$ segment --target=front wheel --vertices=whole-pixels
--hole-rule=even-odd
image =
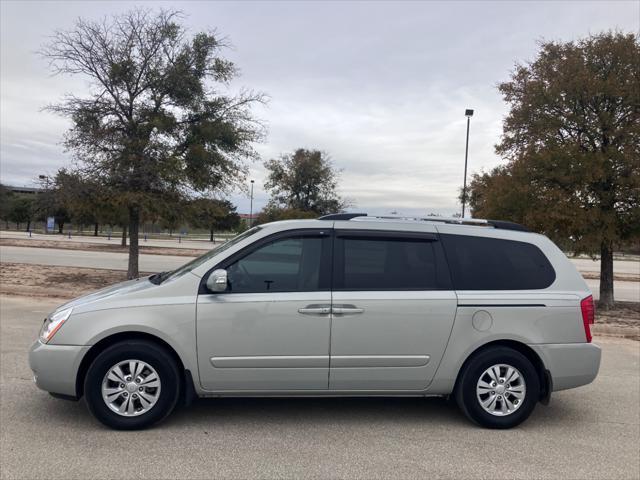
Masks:
[[[456,391],[456,400],[461,409],[469,419],[484,427],[491,428],[511,428],[526,420],[535,408],[540,395],[540,383],[538,375],[532,363],[521,353],[508,347],[497,347],[482,352],[470,359],[461,375]]]
[[[93,415],[104,424],[112,428],[128,430],[145,428],[165,418],[175,408],[180,392],[180,376],[176,363],[168,351],[156,344],[148,341],[133,340],[120,342],[109,347],[99,354],[88,369],[84,386],[86,402]]]

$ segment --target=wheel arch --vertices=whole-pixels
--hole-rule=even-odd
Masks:
[[[122,332],[117,332],[103,338],[93,345],[87,352],[82,359],[77,372],[75,384],[76,396],[79,400],[84,394],[84,380],[87,372],[91,364],[99,354],[109,347],[121,341],[134,340],[145,340],[157,344],[166,350],[173,358],[181,374],[181,391],[185,392],[185,380],[189,371],[185,367],[184,363],[174,348],[167,342],[159,337],[149,333],[138,331],[126,331]]]
[[[501,346],[510,348],[517,351],[525,356],[533,365],[538,375],[540,383],[540,401],[544,404],[548,404],[552,388],[552,380],[550,374],[539,355],[530,347],[524,343],[515,340],[501,339],[483,344],[471,352],[465,359],[458,371],[453,392],[454,396],[459,385],[462,375],[470,361],[480,353],[493,348]]]

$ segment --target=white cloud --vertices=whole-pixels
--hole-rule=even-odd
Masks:
[[[570,40],[609,28],[637,32],[640,6],[637,2],[481,2],[180,2],[192,31],[215,27],[230,38],[234,46],[227,55],[239,65],[243,76],[233,84],[267,92],[272,98],[269,106],[256,112],[270,125],[267,143],[256,146],[264,160],[299,147],[316,148],[328,151],[342,172],[341,192],[355,201],[355,209],[383,213],[396,210],[406,214],[452,213],[458,210],[457,197],[464,165],[465,107],[477,110],[471,122],[469,172],[489,169],[501,162],[494,152],[506,110],[495,85],[507,78],[515,62],[533,58],[539,38]],[[0,181],[27,184],[41,172],[52,172],[71,161],[59,144],[68,122],[39,110],[45,104],[56,101],[66,92],[86,89],[83,80],[49,76],[45,63],[33,53],[55,28],[68,28],[77,16],[96,17],[129,9],[135,3],[113,2],[1,2],[1,104]],[[260,162],[250,166],[251,177],[255,179],[255,209],[261,208],[269,198],[262,188],[265,174]],[[232,196],[241,211],[249,211],[249,198],[244,192]],[[159,2],[153,6],[175,7],[173,3]]]

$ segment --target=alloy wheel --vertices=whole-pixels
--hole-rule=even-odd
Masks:
[[[518,410],[523,403],[526,395],[526,385],[523,376],[519,370],[512,366],[505,364],[496,364],[486,369],[479,378],[476,387],[476,396],[482,408],[488,413],[495,416],[507,416]]]
[[[151,410],[156,404],[159,398],[161,389],[161,380],[155,369],[144,361],[132,359],[119,362],[108,370],[103,379],[101,391],[104,402],[110,409],[119,415],[127,417],[139,416]]]

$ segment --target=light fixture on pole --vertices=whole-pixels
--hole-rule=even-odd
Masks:
[[[249,225],[250,229],[252,227],[253,219],[253,196],[254,180],[250,180],[251,185],[250,202],[250,210],[249,221]]]
[[[38,177],[42,185],[44,182],[45,190],[46,192],[49,188],[49,177],[48,175],[40,174]]]
[[[462,219],[465,215],[465,207],[467,192],[466,184],[467,182],[467,175],[468,153],[469,137],[470,119],[474,113],[474,109],[465,109],[465,115],[467,118],[466,144],[465,151],[464,179],[463,183],[462,206]]]

